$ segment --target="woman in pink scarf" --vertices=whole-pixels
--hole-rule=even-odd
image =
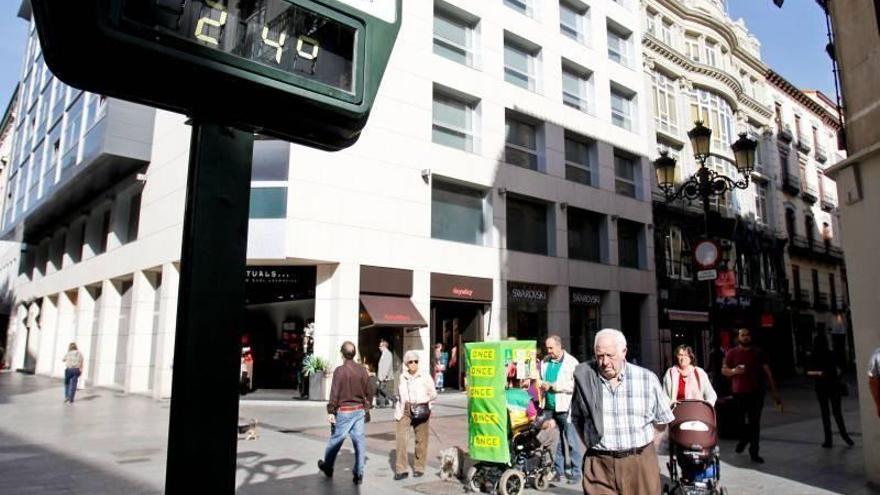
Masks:
[[[686,345],[681,345],[676,348],[675,353],[677,364],[668,369],[663,378],[663,387],[672,403],[693,399],[706,401],[714,406],[717,396],[705,371],[695,365],[694,353],[691,347]]]

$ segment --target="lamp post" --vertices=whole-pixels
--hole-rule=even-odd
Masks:
[[[738,140],[731,145],[735,160],[711,152],[711,140],[712,130],[698,120],[687,134],[691,142],[695,157],[700,168],[689,178],[679,185],[674,182],[676,161],[664,150],[654,162],[658,185],[664,195],[666,205],[678,199],[694,200],[701,199],[704,219],[704,237],[709,238],[709,225],[710,199],[716,196],[721,196],[730,191],[747,188],[754,165],[757,146],[757,141],[748,137],[745,133],[740,134]],[[742,176],[739,180],[719,173],[705,165],[711,156],[733,164]],[[708,282],[708,331],[713,336],[713,282],[711,278]]]

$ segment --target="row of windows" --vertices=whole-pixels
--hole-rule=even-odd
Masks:
[[[488,244],[488,227],[491,223],[492,215],[488,191],[436,178],[432,178],[431,238],[481,245]],[[507,222],[506,248],[515,251],[551,256],[556,254],[554,204],[508,193],[505,201]],[[601,263],[609,263],[608,239],[606,215],[572,207],[565,208],[568,233],[568,258]],[[645,250],[644,225],[624,219],[616,219],[618,266],[641,269],[645,268],[644,254]]]
[[[473,67],[477,65],[477,56],[475,52],[476,40],[479,30],[479,19],[470,14],[449,9],[437,8],[434,19],[434,53],[455,62]],[[504,48],[504,78],[507,82],[531,91],[539,92],[541,82],[539,77],[542,51],[540,45],[505,31]],[[593,89],[592,71],[564,59],[561,64],[562,74],[562,101],[566,105],[588,113],[595,112],[591,106]],[[609,19],[607,24],[608,58],[628,67],[633,59],[632,32]],[[613,82],[611,86],[612,113],[611,117],[614,124],[632,130],[635,92]],[[588,6],[577,7],[563,1],[560,5],[560,33],[578,40],[584,39],[583,29],[587,24]],[[521,0],[505,0],[513,3]]]
[[[589,8],[587,5],[580,0],[561,0],[559,3],[559,9],[560,23],[565,23],[569,25],[575,25],[576,16],[581,15],[585,15]],[[504,5],[522,14],[534,19],[538,19],[538,9],[541,5],[540,0],[503,0]],[[612,2],[621,6],[627,9],[631,7],[631,0],[611,0]]]
[[[432,142],[470,152],[475,151],[478,135],[479,101],[471,100],[440,90],[435,90],[433,105]],[[505,142],[504,161],[509,164],[536,171],[545,171],[544,160],[544,135],[542,122],[508,110],[505,119]],[[595,143],[591,139],[566,131],[564,141],[566,179],[587,185],[598,186],[597,174],[595,165],[596,157]],[[622,152],[615,152],[616,193],[632,197],[638,197],[638,184],[640,176],[636,159]]]

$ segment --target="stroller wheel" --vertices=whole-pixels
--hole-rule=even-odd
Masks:
[[[466,474],[465,481],[465,486],[469,492],[477,493],[480,492],[480,485],[478,477],[477,479],[478,470],[476,466],[471,466],[468,470]]]
[[[498,491],[500,495],[519,495],[523,490],[525,486],[525,479],[523,473],[515,469],[508,469],[503,472],[498,483]]]
[[[549,488],[550,484],[551,476],[550,472],[544,472],[540,474],[535,478],[534,485],[536,490],[541,491],[545,491]]]

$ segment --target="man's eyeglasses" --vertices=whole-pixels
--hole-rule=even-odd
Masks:
[[[419,361],[417,360],[409,360],[411,361],[407,361],[406,364],[410,364],[413,363],[418,364]]]

